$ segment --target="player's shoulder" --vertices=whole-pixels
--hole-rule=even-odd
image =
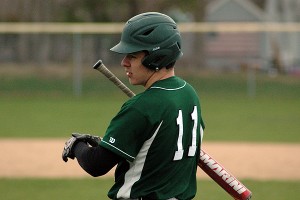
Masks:
[[[155,92],[147,90],[144,91],[136,95],[125,102],[122,107],[124,109],[131,109],[145,111],[152,107],[156,107],[156,105],[161,98],[161,96],[160,96]]]
[[[123,105],[127,107],[144,108],[145,106],[149,109],[150,105],[157,108],[157,106],[161,106],[165,103],[169,102],[164,100],[166,99],[175,98],[182,98],[182,96],[188,93],[190,94],[195,92],[191,92],[191,90],[193,90],[192,86],[183,79],[179,77],[175,76],[159,81],[155,82],[153,85],[143,92],[138,94],[127,101],[127,102]],[[180,93],[180,95],[177,94]]]
[[[126,101],[122,106],[122,109],[134,109],[136,110],[143,106],[143,105],[148,104],[149,104],[149,99],[148,99],[146,94],[144,93],[146,92],[142,92],[138,94],[137,94],[131,98]]]

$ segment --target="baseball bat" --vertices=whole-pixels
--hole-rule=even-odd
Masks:
[[[220,164],[201,148],[200,153],[200,157],[198,162],[198,166],[210,177],[221,187],[230,195],[236,200],[249,200],[252,196],[252,192],[230,173]],[[107,77],[111,81],[129,97],[135,96],[135,94],[124,84],[109,70],[106,67],[100,59],[93,67],[95,69],[99,71]]]

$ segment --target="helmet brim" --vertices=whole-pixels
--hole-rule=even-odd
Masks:
[[[131,44],[128,44],[123,41],[120,42],[116,45],[110,49],[111,51],[121,54],[126,54],[142,51],[144,50],[140,48],[142,47],[138,47]]]

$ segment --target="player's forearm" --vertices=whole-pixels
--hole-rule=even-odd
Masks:
[[[108,172],[119,162],[119,157],[114,154],[111,152],[100,146],[94,147],[89,147],[86,143],[82,142],[79,142],[75,147],[74,152],[78,162],[81,167],[89,174],[94,177],[105,175]]]

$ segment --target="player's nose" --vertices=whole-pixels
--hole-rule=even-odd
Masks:
[[[122,59],[121,64],[121,66],[126,67],[130,67],[130,63],[128,57],[126,56]]]

